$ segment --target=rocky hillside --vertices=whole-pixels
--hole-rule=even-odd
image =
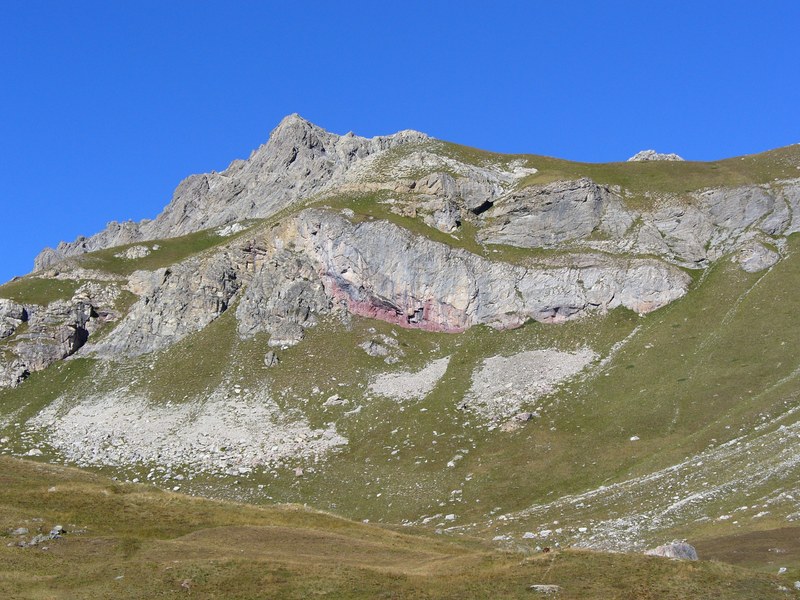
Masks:
[[[795,463],[777,450],[794,435],[798,324],[785,299],[796,276],[796,234],[800,229],[800,149],[793,147],[711,163],[646,159],[602,165],[573,163],[531,155],[499,155],[442,142],[412,130],[370,139],[329,133],[293,114],[279,124],[266,144],[220,173],[190,176],[179,185],[170,204],[154,220],[110,224],[102,232],[45,250],[36,258],[34,273],[0,287],[0,452],[113,469],[118,477],[258,502],[298,501],[355,517],[495,537],[497,543],[572,544],[615,549],[642,548],[672,535],[716,535],[741,505],[753,513],[747,529],[794,519]]]

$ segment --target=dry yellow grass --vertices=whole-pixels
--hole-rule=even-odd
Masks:
[[[0,461],[0,530],[4,544],[0,548],[0,598],[149,598],[188,595],[194,598],[530,598],[532,584],[556,584],[562,588],[557,598],[757,598],[786,597],[779,578],[719,563],[684,563],[635,555],[566,551],[531,556],[499,551],[478,540],[409,535],[294,506],[259,507],[187,497],[137,485],[119,485],[103,477],[78,470],[2,457]],[[69,532],[61,538],[28,548],[17,547],[11,530],[20,527],[46,532],[55,524],[63,525]]]

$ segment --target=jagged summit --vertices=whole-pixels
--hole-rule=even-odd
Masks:
[[[56,249],[46,248],[34,260],[34,270],[38,271],[69,257],[109,247],[141,241],[174,237],[248,218],[263,218],[275,213],[298,199],[310,196],[341,180],[347,171],[367,157],[403,144],[423,142],[431,139],[426,134],[410,130],[404,130],[392,135],[367,138],[349,134],[342,136],[329,132],[295,113],[285,117],[271,133],[267,142],[252,152],[248,160],[235,160],[223,171],[189,176],[178,185],[171,201],[155,219],[124,223],[112,222],[102,231],[90,237],[81,236],[71,243],[61,242]]]

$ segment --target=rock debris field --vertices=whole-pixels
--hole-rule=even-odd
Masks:
[[[233,398],[221,387],[203,402],[154,404],[138,397],[130,397],[121,392],[73,401],[63,397],[52,404],[29,422],[29,426],[46,434],[49,443],[68,460],[80,466],[95,465],[125,466],[131,464],[174,464],[189,473],[244,475],[256,468],[267,469],[297,466],[308,461],[315,461],[347,444],[347,439],[338,434],[333,424],[324,429],[312,429],[301,415],[283,411],[265,392],[253,392],[233,386]]]
[[[421,400],[432,391],[440,379],[444,376],[450,361],[450,357],[446,357],[431,362],[428,366],[418,371],[405,371],[378,375],[370,384],[369,391],[374,394],[400,401],[409,400]]]
[[[476,370],[472,378],[472,385],[466,397],[466,408],[490,420],[494,421],[510,417],[534,400],[553,391],[557,385],[578,373],[599,356],[590,349],[584,348],[571,353],[549,349],[526,351],[508,357],[496,356],[485,359],[481,367]]]

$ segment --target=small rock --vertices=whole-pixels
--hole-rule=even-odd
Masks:
[[[27,528],[21,527],[16,529],[11,532],[11,535],[16,536],[21,536],[26,535],[30,532]]]
[[[525,532],[523,536],[522,535],[523,539],[532,539],[536,538],[536,535],[534,533],[530,532]]]
[[[49,535],[39,534],[34,536],[28,544],[21,542],[20,545],[25,546],[32,547],[37,545],[45,541],[52,539]]]
[[[445,516],[445,520],[449,521],[453,521],[456,519],[456,515],[451,513],[452,514],[448,514]]]
[[[347,404],[349,400],[341,398],[338,394],[334,394],[327,399],[322,405],[326,407],[335,406],[339,406]]]
[[[55,525],[50,531],[49,535],[51,539],[56,539],[67,533],[65,529],[60,525]]]
[[[369,356],[387,356],[389,353],[389,349],[385,346],[373,340],[359,344],[359,347],[365,351]]]
[[[560,592],[561,588],[560,586],[551,584],[536,584],[529,586],[529,590],[539,593],[544,594],[554,594]]]
[[[297,477],[302,477],[304,474],[304,470],[300,467],[298,467],[294,469],[294,475]]]
[[[264,363],[266,367],[272,367],[280,363],[280,361],[275,351],[271,350],[265,354]]]

